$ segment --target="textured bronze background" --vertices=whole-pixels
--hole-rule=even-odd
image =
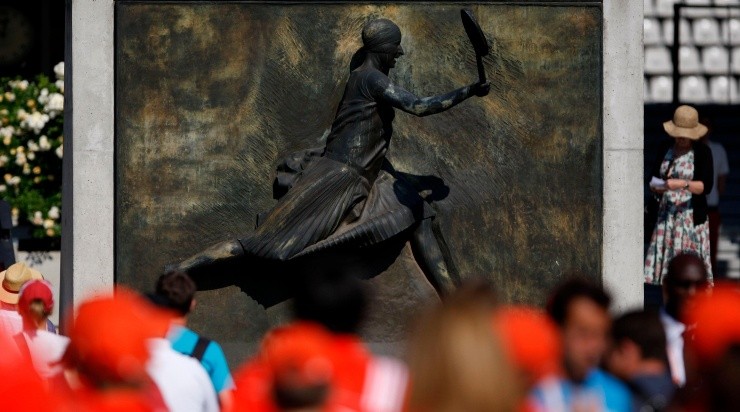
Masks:
[[[458,3],[354,5],[350,4],[164,3],[117,2],[116,77],[116,277],[118,282],[149,291],[165,263],[179,260],[213,243],[250,231],[256,215],[273,205],[271,189],[274,167],[281,156],[291,151],[320,145],[341,97],[352,53],[360,46],[361,27],[370,17],[389,17],[402,28],[405,54],[391,73],[391,79],[419,95],[439,94],[477,79],[474,53],[461,26]],[[447,197],[433,204],[457,272],[464,278],[482,276],[497,282],[504,300],[542,304],[545,293],[571,269],[599,277],[601,261],[602,173],[601,84],[601,8],[594,6],[532,6],[491,4],[470,5],[493,47],[485,62],[493,91],[484,99],[474,98],[443,114],[421,119],[398,112],[389,158],[399,171],[441,177],[450,189]],[[287,303],[265,309],[235,286],[199,293],[198,306],[191,320],[194,328],[222,342],[233,365],[243,360],[269,326],[287,318]],[[381,351],[397,351],[407,317],[434,291],[414,267],[406,247],[400,258],[383,273],[369,281],[375,289],[375,304],[363,334]],[[243,276],[271,276],[246,269]]]

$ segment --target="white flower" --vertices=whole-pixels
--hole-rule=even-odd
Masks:
[[[16,158],[15,163],[20,166],[23,166],[27,164],[27,160],[26,156],[24,152],[18,151],[16,154]]]
[[[43,222],[43,225],[44,229],[48,229],[53,228],[53,227],[55,223],[53,220],[49,219],[45,219]]]
[[[16,88],[23,91],[27,89],[30,83],[26,80],[12,80],[8,82],[8,85],[12,88]]]
[[[42,135],[41,137],[40,135],[38,146],[40,151],[47,151],[51,149],[51,145],[47,136],[46,135]]]
[[[63,146],[59,146],[55,151],[56,154],[59,158],[63,158]]]
[[[9,181],[8,183],[13,186],[16,186],[20,184],[21,180],[22,179],[18,176],[13,176]]]
[[[28,175],[31,173],[31,169],[29,164],[27,163],[26,162],[23,166],[22,172],[24,175]]]
[[[59,79],[63,79],[64,77],[64,62],[62,61],[55,65],[53,69],[58,80]]]
[[[60,209],[56,206],[52,206],[48,212],[49,219],[50,218],[55,220],[58,219],[60,216]]]
[[[13,102],[15,99],[15,94],[11,92],[6,92],[4,95],[5,99],[9,101],[9,102]]]
[[[3,184],[1,185],[0,186],[0,193],[7,191],[7,186]]]
[[[61,93],[64,93],[64,80],[57,80],[55,83],[55,84]]]
[[[52,118],[64,111],[64,96],[58,92],[50,94],[48,103],[45,106],[44,110],[49,113]]]
[[[32,161],[33,160],[35,159],[35,153],[33,152],[31,152],[26,155],[27,159]]]
[[[7,163],[9,159],[6,155],[0,155],[0,167],[4,167]]]
[[[38,112],[34,112],[24,118],[21,122],[21,126],[29,130],[33,130],[35,134],[39,134],[46,124],[50,119],[49,115]],[[20,109],[19,111],[19,119],[20,117]]]
[[[28,150],[31,152],[39,151],[40,150],[40,146],[34,141],[33,140],[29,140],[29,141],[27,144]]]
[[[0,135],[3,139],[4,142],[7,141],[6,145],[10,145],[10,140],[14,134],[15,130],[13,126],[10,125],[5,127],[0,128]]]
[[[35,211],[33,217],[31,220],[31,222],[35,225],[39,226],[43,225],[44,220],[43,217],[42,212],[38,211]]]
[[[48,103],[49,99],[49,92],[47,88],[45,88],[41,90],[37,100],[40,104],[45,105]]]

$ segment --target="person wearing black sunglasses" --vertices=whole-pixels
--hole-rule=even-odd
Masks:
[[[684,334],[689,325],[683,323],[686,302],[699,291],[709,286],[709,280],[707,270],[703,259],[699,255],[689,252],[677,254],[669,263],[667,272],[663,280],[663,293],[664,305],[661,311],[661,320],[666,333],[668,358],[674,382],[680,386],[684,385],[686,381],[683,352],[684,342]]]

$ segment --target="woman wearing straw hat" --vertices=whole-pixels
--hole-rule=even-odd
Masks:
[[[646,283],[661,284],[663,277],[667,271],[668,262],[676,255],[682,252],[694,252],[704,260],[711,282],[712,276],[711,268],[706,194],[713,188],[713,163],[710,149],[698,140],[707,133],[707,127],[699,123],[697,110],[691,106],[683,105],[676,109],[673,119],[664,123],[664,129],[674,140],[662,148],[652,173],[653,179],[650,184],[650,189],[655,193],[659,203],[657,220],[646,256],[644,273]]]

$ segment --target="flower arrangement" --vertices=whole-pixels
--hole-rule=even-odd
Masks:
[[[54,67],[56,78],[54,82],[42,74],[32,81],[20,79],[0,79],[0,191],[0,197],[11,205],[13,225],[30,224],[32,228],[32,237],[39,238],[59,236],[61,231],[60,218],[61,210],[62,160],[64,94],[64,63],[61,62]]]

